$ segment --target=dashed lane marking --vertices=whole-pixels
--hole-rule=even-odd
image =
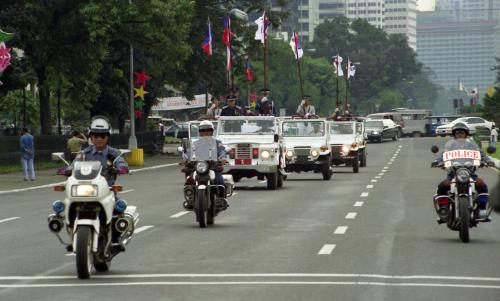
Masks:
[[[336,246],[335,244],[325,244],[320,250],[318,253],[318,255],[330,255],[332,253]]]
[[[364,192],[362,193],[361,193],[360,197],[364,198],[368,197],[369,193],[370,192]]]
[[[182,211],[180,212],[179,212],[170,216],[170,218],[177,218],[182,216],[190,212],[188,211]]]
[[[380,174],[379,176],[375,176],[375,179],[381,179],[381,178]],[[382,173],[382,175],[383,175],[383,174]]]
[[[355,219],[357,215],[357,213],[355,212],[349,212],[345,217],[345,219]]]
[[[385,174],[383,173],[379,173],[378,176],[383,176]]]
[[[378,182],[378,180],[374,179],[372,179],[371,182],[374,183]]]
[[[177,166],[180,164],[178,163],[169,163],[171,164],[166,164],[149,167],[142,168],[130,170],[130,172],[128,173],[132,174],[138,172],[146,171],[151,170],[167,167],[172,166]]]
[[[364,202],[360,201],[358,201],[354,203],[354,207],[359,207],[363,206]]]
[[[338,226],[334,232],[334,234],[345,234],[348,228],[348,226]]]
[[[8,218],[0,220],[0,223],[2,223],[18,219],[20,219],[20,217],[10,217],[12,218]]]
[[[375,186],[373,185],[367,185],[366,187],[367,189],[371,189]]]
[[[128,190],[126,190],[119,193],[122,194],[123,194],[135,191],[134,189],[130,189]]]
[[[136,229],[135,228],[134,234],[138,234],[139,233],[147,230],[154,227],[153,225],[146,225],[148,226],[143,226]]]

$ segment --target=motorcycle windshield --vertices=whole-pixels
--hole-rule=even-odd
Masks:
[[[444,148],[443,155],[443,162],[445,163],[445,167],[458,166],[479,166],[481,159],[481,153],[476,144],[471,140],[466,138],[464,139],[453,139],[447,142]]]
[[[217,161],[217,144],[216,139],[210,137],[206,137],[209,139],[201,138],[191,143],[190,153],[191,151],[190,157],[192,161],[197,161],[201,160],[206,161]]]
[[[91,180],[96,178],[100,173],[101,169],[102,169],[101,164],[99,161],[75,161],[74,166],[74,172],[73,174],[76,180]]]

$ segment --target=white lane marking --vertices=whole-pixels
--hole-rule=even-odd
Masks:
[[[491,167],[489,168],[497,172],[498,173],[500,173],[500,170],[494,167]]]
[[[357,214],[356,212],[349,212],[345,217],[345,219],[356,219],[354,218],[358,215]]]
[[[390,167],[386,166],[382,169],[386,170]]]
[[[348,228],[348,226],[338,226],[334,232],[334,234],[345,234]]]
[[[383,169],[385,170],[380,171],[383,173],[384,173],[388,170]]]
[[[3,194],[13,193],[20,192],[28,191],[33,190],[45,188],[50,188],[56,185],[60,185],[66,183],[64,182],[57,182],[59,183],[54,183],[45,185],[37,186],[26,188],[16,189],[10,190],[0,191],[0,195]]]
[[[364,202],[360,201],[358,201],[354,203],[354,207],[359,207],[363,206]]]
[[[465,281],[475,281],[500,282],[500,277],[482,277],[460,276],[430,275],[395,275],[373,274],[341,273],[250,273],[246,274],[242,273],[222,273],[218,274],[214,273],[198,273],[200,274],[188,273],[168,274],[140,274],[92,275],[92,278],[103,279],[120,279],[161,278],[243,278],[257,277],[262,278],[295,278],[299,277],[306,278],[324,278],[328,277],[335,278],[361,278],[384,279],[407,280],[442,280]],[[39,276],[0,276],[0,281],[46,280],[57,280],[72,279],[76,280],[76,277],[67,275],[41,275]]]
[[[385,174],[383,173],[379,173],[378,176],[383,176]]]
[[[170,218],[177,218],[182,216],[190,212],[188,211],[182,211],[180,212],[179,212],[170,216]]]
[[[147,230],[154,227],[155,226],[150,225],[146,225],[148,226],[143,226],[138,228],[134,230],[134,234],[138,234],[139,233]]]
[[[437,287],[470,288],[477,289],[481,288],[494,289],[500,289],[500,285],[485,285],[463,284],[429,283],[398,283],[376,282],[348,281],[340,282],[342,281],[197,281],[161,281],[159,282],[134,282],[112,283],[77,283],[55,284],[1,284],[0,288],[42,288],[65,287],[113,287],[136,286],[193,286],[222,285],[226,286],[231,285],[313,285],[333,285],[366,286],[410,287]],[[92,278],[98,278],[93,275]]]
[[[397,155],[395,155],[391,158],[394,159],[398,158],[397,157]]]
[[[372,179],[371,182],[374,183],[378,182],[378,180],[374,179]]]
[[[64,182],[56,182],[58,183],[53,183],[45,185],[31,187],[25,188],[8,190],[0,191],[0,195],[3,194],[13,193],[29,191],[39,189],[46,188],[50,188],[56,185],[60,185],[66,183]],[[171,166],[175,166],[179,164],[177,163],[173,163],[169,164],[159,165],[155,166],[137,169],[133,169],[128,172],[131,174],[143,171],[157,169]]]
[[[369,189],[373,188],[375,186],[373,185],[367,185],[366,188]]]
[[[142,168],[130,170],[129,173],[131,174],[133,173],[145,171],[157,169],[167,167],[173,166],[177,166],[180,164],[176,163],[169,163],[171,164],[166,164],[153,166],[149,167]]]
[[[381,179],[381,176],[379,175],[374,177],[376,178],[374,179]],[[382,175],[383,175],[383,174],[382,173]]]
[[[370,192],[365,192],[361,193],[360,197],[364,197],[362,198],[368,197],[369,193]]]
[[[330,255],[335,248],[337,246],[334,244],[325,244],[320,250],[318,253],[318,255]]]
[[[391,165],[392,165],[392,162],[389,162],[386,164]]]
[[[238,192],[233,192],[232,196],[234,196],[238,195]]]
[[[267,180],[262,180],[264,181],[259,181],[259,183],[267,183]]]
[[[18,219],[21,217],[10,217],[12,218],[8,218],[0,220],[0,223],[6,222]]]
[[[128,190],[126,190],[119,193],[122,194],[123,194],[135,191],[135,189],[130,189]]]
[[[76,253],[66,253],[65,256],[69,257],[74,256],[76,256]]]

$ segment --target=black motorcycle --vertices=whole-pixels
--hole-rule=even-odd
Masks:
[[[184,188],[184,195],[185,201],[183,205],[186,210],[194,211],[196,215],[196,219],[200,227],[204,229],[208,225],[213,225],[215,217],[221,211],[226,210],[228,206],[226,198],[231,196],[233,191],[233,185],[230,180],[225,181],[225,185],[220,185],[212,184],[215,179],[215,170],[222,171],[222,163],[219,161],[191,161],[186,163],[183,170],[186,174],[186,182]]]

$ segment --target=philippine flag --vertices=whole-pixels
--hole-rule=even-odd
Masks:
[[[245,79],[248,81],[252,81],[254,80],[254,76],[252,66],[249,60],[248,59],[245,63]]]
[[[212,48],[212,35],[211,26],[209,22],[208,25],[208,31],[204,40],[203,41],[201,46],[202,50],[210,56],[212,56],[213,53]]]

